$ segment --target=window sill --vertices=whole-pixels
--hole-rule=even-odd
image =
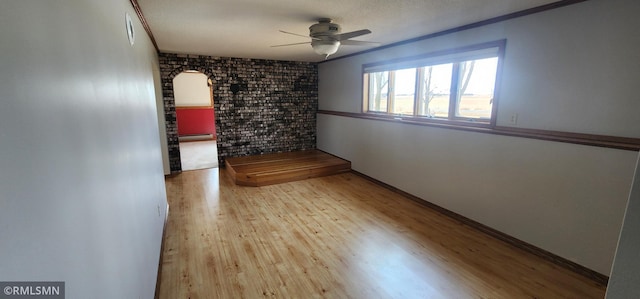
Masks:
[[[454,126],[458,127],[491,128],[490,120],[457,118],[453,120],[439,118],[435,118],[420,116],[393,114],[370,112],[366,113],[361,113],[361,115],[374,119],[389,120],[399,121],[404,123],[419,124],[417,125],[423,124],[429,126]]]
[[[467,121],[455,121],[421,118],[409,116],[393,115],[387,115],[371,113],[358,113],[324,110],[318,110],[317,113],[322,114],[364,119],[383,121],[414,125],[433,127],[482,133],[535,139],[568,143],[594,146],[633,151],[640,151],[640,139],[623,137],[555,131],[497,126],[493,126],[487,122],[475,121],[471,122]]]

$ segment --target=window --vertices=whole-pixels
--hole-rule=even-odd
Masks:
[[[496,94],[495,88],[506,41],[502,40],[458,49],[444,51],[407,59],[363,65],[364,81],[364,112],[396,116],[407,116],[426,121],[450,121],[462,123],[492,123],[495,116]]]

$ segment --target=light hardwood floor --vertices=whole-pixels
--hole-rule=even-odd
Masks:
[[[603,298],[605,288],[581,276],[490,237],[352,173],[348,173],[256,188],[235,185],[222,168],[183,172],[166,180],[170,208],[164,247],[159,297],[168,299],[185,298],[448,298]]]

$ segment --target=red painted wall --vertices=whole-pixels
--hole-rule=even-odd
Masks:
[[[216,137],[215,122],[215,117],[213,108],[199,109],[176,109],[176,113],[178,125],[178,136],[190,135],[209,134],[213,134],[214,138]]]

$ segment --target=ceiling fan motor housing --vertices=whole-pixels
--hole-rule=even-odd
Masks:
[[[331,22],[331,19],[321,19],[320,22],[309,27],[310,33],[310,37],[315,38],[330,37],[341,33],[341,27],[337,24]]]

